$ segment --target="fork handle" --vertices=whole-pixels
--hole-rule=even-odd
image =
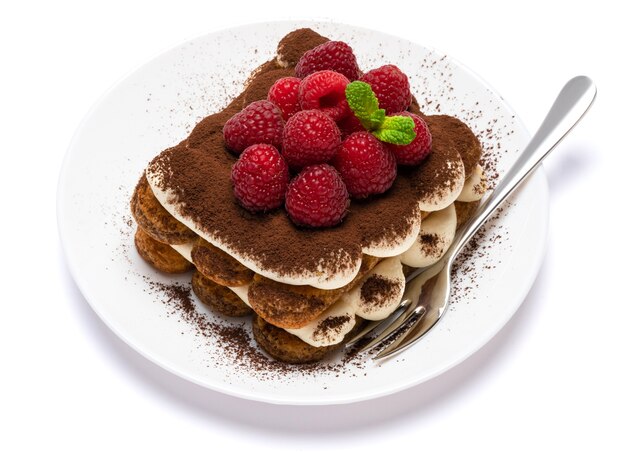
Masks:
[[[557,97],[540,127],[527,146],[514,163],[488,198],[478,209],[472,221],[467,224],[457,236],[451,246],[448,253],[450,265],[466,244],[491,215],[509,196],[533,171],[550,152],[573,128],[590,108],[596,96],[596,88],[592,80],[585,76],[577,76],[566,83]]]

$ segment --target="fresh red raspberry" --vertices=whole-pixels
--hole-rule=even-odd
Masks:
[[[295,73],[297,77],[303,78],[315,72],[323,70],[331,70],[342,74],[347,77],[350,81],[358,79],[361,72],[352,49],[349,45],[341,41],[328,41],[304,53],[298,62],[295,69]]]
[[[411,117],[415,124],[414,130],[417,135],[409,145],[401,145],[385,144],[394,154],[399,165],[416,165],[422,162],[431,152],[432,138],[431,134],[426,123],[421,117],[409,112],[401,112],[395,116],[404,116]]]
[[[390,188],[397,175],[396,161],[393,153],[389,150],[369,132],[355,132],[345,139],[338,151],[333,163],[341,175],[351,196],[355,198],[365,198],[371,195],[383,193]]]
[[[385,65],[372,70],[363,75],[360,80],[369,84],[377,97],[379,102],[379,107],[385,110],[387,115],[403,111],[407,109],[411,103],[411,95],[408,77],[395,65]]]
[[[284,122],[282,118],[281,110],[271,102],[266,100],[261,100],[251,103],[240,112],[231,117],[225,124],[223,128],[224,139],[227,147],[236,153],[240,153],[250,145],[262,143],[270,144],[280,148],[281,145]]]
[[[266,144],[254,144],[245,149],[239,158],[232,167],[231,178],[235,196],[242,206],[253,212],[266,211],[277,208],[283,203],[289,180],[289,173],[287,165],[283,158],[274,146]]]
[[[350,203],[347,189],[336,169],[327,164],[311,165],[306,168],[292,180],[287,189],[285,206],[288,213],[293,222],[299,225],[314,227],[329,227],[338,224],[345,216]]]
[[[300,85],[299,97],[302,110],[315,109],[320,110],[327,114],[332,120],[337,121],[347,116],[350,110],[345,95],[345,91],[346,87],[350,82],[345,76],[337,72],[327,70],[323,70],[312,74],[303,79]]]
[[[272,102],[280,108],[282,112],[282,116],[285,121],[289,119],[294,113],[300,110],[299,93],[300,79],[295,77],[285,77],[277,80],[269,90],[267,100]]]
[[[341,134],[335,122],[319,110],[303,110],[293,115],[287,122],[284,129],[282,153],[290,168],[299,169],[309,165],[329,161],[334,157],[341,142]]]
[[[342,135],[342,138],[345,139],[349,135],[355,132],[360,131],[364,131],[366,130],[363,126],[358,118],[354,114],[351,110],[347,116],[338,122],[337,123]]]

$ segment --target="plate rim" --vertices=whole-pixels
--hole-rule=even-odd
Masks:
[[[400,39],[441,54],[465,71],[497,96],[507,112],[515,116],[516,122],[528,142],[530,135],[524,124],[511,106],[496,89],[473,70],[456,58],[434,48],[386,32],[339,22],[319,20],[277,20],[245,23],[232,27],[226,27],[193,37],[162,51],[124,74],[100,96],[88,110],[78,125],[66,150],[57,182],[56,199],[57,226],[65,262],[74,282],[93,311],[113,333],[132,349],[148,360],[171,373],[198,386],[243,399],[281,405],[331,405],[352,403],[375,399],[400,392],[435,378],[460,364],[473,355],[495,337],[514,316],[526,298],[536,280],[547,250],[549,223],[549,189],[547,177],[543,166],[538,167],[527,182],[537,184],[541,195],[539,199],[541,206],[540,216],[544,219],[541,229],[541,243],[536,247],[539,251],[534,254],[532,271],[524,272],[525,278],[520,282],[521,290],[517,293],[516,303],[510,303],[510,308],[497,324],[492,324],[490,328],[473,342],[472,347],[467,349],[455,359],[442,366],[417,378],[407,379],[401,384],[390,385],[378,390],[368,390],[343,396],[336,394],[331,397],[312,397],[300,396],[295,400],[293,396],[282,398],[276,395],[269,396],[263,392],[259,393],[251,389],[243,391],[241,387],[233,387],[215,382],[203,380],[178,369],[166,359],[162,359],[154,353],[129,338],[109,317],[98,304],[81,277],[67,243],[69,234],[63,212],[67,208],[64,194],[67,186],[69,163],[77,148],[76,144],[85,126],[100,106],[117,87],[138,70],[165,54],[196,40],[218,34],[258,26],[265,26],[278,23],[296,26],[314,26],[322,24],[371,31],[395,39]]]

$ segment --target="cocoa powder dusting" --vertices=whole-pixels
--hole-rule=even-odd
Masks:
[[[363,285],[360,292],[365,309],[376,309],[385,305],[389,299],[395,299],[400,291],[400,282],[375,274],[370,277],[367,280]]]
[[[441,241],[439,235],[435,234],[420,234],[419,239],[421,244],[421,248],[424,254],[430,257],[435,256],[441,252],[439,245]]]
[[[266,63],[262,66],[251,76],[246,85],[246,88],[240,97],[241,101],[240,109],[255,101],[267,99],[269,89],[276,80],[283,77],[293,76],[293,68],[284,68],[278,67],[276,61],[273,60]]]
[[[353,202],[346,220],[336,228],[308,229],[295,226],[282,208],[269,213],[254,214],[239,206],[234,197],[230,179],[231,168],[237,157],[226,149],[222,133],[223,124],[242,108],[245,99],[265,98],[270,87],[275,80],[286,75],[293,75],[293,67],[279,68],[274,60],[261,65],[249,82],[246,89],[223,110],[205,118],[195,127],[188,139],[162,153],[151,162],[150,169],[162,175],[161,188],[170,190],[180,205],[180,213],[194,221],[202,231],[230,249],[234,254],[251,258],[259,267],[281,274],[309,274],[323,269],[324,273],[356,272],[362,255],[362,247],[402,239],[412,229],[419,214],[419,203],[414,182],[422,169],[407,170],[397,178],[391,189],[382,195],[363,202]],[[283,38],[283,49],[287,50],[294,46],[301,49],[315,42],[308,30]],[[432,161],[438,165],[436,182],[452,175],[446,164],[445,149],[433,151]],[[421,187],[422,192],[428,192],[428,187]]]
[[[466,177],[470,175],[472,171],[479,162],[482,152],[481,144],[470,128],[463,122],[455,117],[444,115],[433,115],[424,117],[426,121],[433,138],[433,146],[440,147],[444,147],[452,151],[456,151],[461,157],[465,170]]]
[[[350,321],[350,316],[346,315],[340,316],[330,316],[325,319],[318,325],[313,334],[314,340],[320,340],[329,337],[340,330],[344,324]]]
[[[277,47],[277,52],[280,58],[281,63],[291,66],[295,66],[303,54],[307,51],[315,47],[328,41],[328,38],[322,36],[310,29],[305,28],[292,31],[280,40]]]

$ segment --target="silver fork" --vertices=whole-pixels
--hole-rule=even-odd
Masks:
[[[535,135],[488,198],[477,210],[474,216],[464,227],[460,229],[448,250],[439,261],[430,266],[418,269],[406,277],[406,288],[402,303],[388,319],[370,323],[361,333],[348,342],[347,346],[353,345],[372,332],[376,333],[371,340],[359,346],[359,352],[371,349],[388,340],[373,359],[379,359],[395,355],[415,343],[433,328],[446,312],[451,294],[451,271],[454,260],[463,248],[492,214],[533,171],[581,119],[591,106],[596,96],[595,84],[588,77],[578,76],[566,83]]]

